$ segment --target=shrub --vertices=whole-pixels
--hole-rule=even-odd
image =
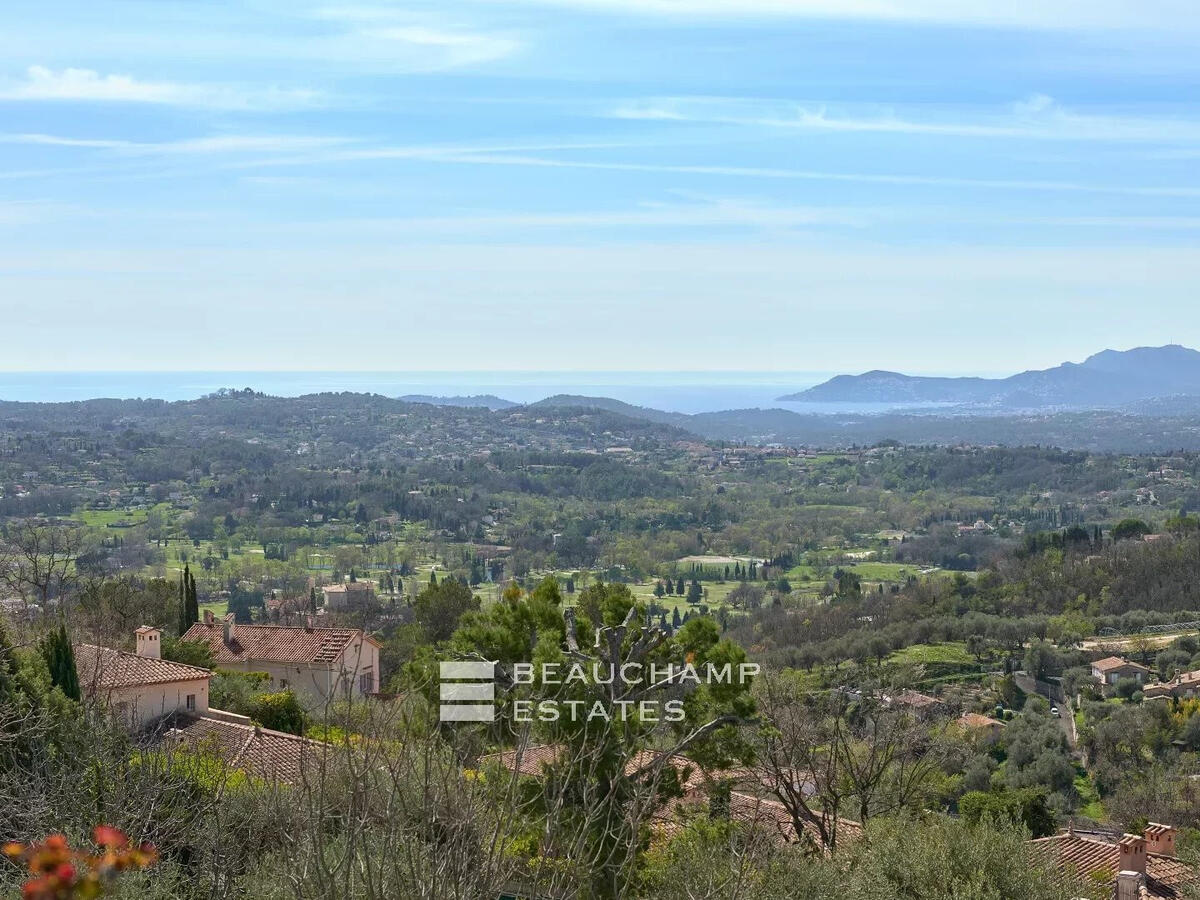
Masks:
[[[295,694],[288,689],[280,692],[260,694],[255,697],[248,714],[263,727],[302,736],[309,726],[309,717],[300,704]]]

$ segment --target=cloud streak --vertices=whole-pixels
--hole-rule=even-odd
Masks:
[[[1172,143],[1200,143],[1200,121],[1184,118],[1156,118],[1086,114],[1064,109],[1046,95],[1036,94],[1001,111],[987,111],[964,118],[900,115],[893,110],[875,111],[860,104],[841,112],[831,112],[826,106],[744,98],[678,97],[648,98],[622,103],[605,113],[615,119],[709,124],[810,132],[899,134],[991,139],[1019,139],[1049,141]]]
[[[407,148],[389,152],[392,157],[452,164],[513,166],[716,176],[738,178],[821,181],[906,186],[950,187],[1107,194],[1152,197],[1200,197],[1200,188],[1176,186],[1137,186],[1031,179],[990,179],[965,177],[862,173],[741,166],[666,164],[572,160],[541,156],[518,155],[468,150],[439,150],[435,148]],[[379,151],[367,151],[367,157],[378,158]]]
[[[71,68],[56,70],[34,64],[25,71],[25,78],[0,82],[0,101],[19,102],[70,102],[144,104],[232,110],[259,111],[281,109],[299,109],[319,105],[323,97],[315,91],[271,87],[253,88],[220,84],[192,84],[164,81],[144,81],[125,74],[102,74],[91,69]]]
[[[749,19],[819,19],[1062,30],[1141,29],[1167,32],[1193,28],[1194,7],[1185,0],[976,0],[520,0],[527,5],[564,8],[569,10],[718,22]]]
[[[328,136],[246,135],[219,135],[160,142],[141,142],[117,139],[67,137],[38,133],[18,133],[14,134],[0,134],[0,143],[105,150],[137,155],[213,154],[262,153],[291,153],[324,149],[349,143],[346,138]]]

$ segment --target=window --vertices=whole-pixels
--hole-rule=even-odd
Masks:
[[[195,711],[196,707],[196,699],[194,694],[187,694],[185,703],[187,711]]]
[[[359,691],[363,694],[368,694],[374,692],[374,678],[373,673],[369,672],[360,675],[359,682]]]

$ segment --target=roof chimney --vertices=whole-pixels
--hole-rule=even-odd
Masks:
[[[312,615],[305,616],[305,630],[309,632],[313,631],[314,624]]]
[[[140,626],[136,631],[136,652],[138,656],[157,659],[161,657],[161,630],[150,626]]]
[[[1144,832],[1147,848],[1147,852],[1171,857],[1175,857],[1176,829],[1172,826],[1150,822]]]
[[[234,613],[228,613],[224,619],[224,641],[226,645],[232,645],[236,638],[236,621]]]
[[[214,624],[214,617],[213,612],[209,609],[205,609],[203,612],[203,621],[206,626],[212,627]]]
[[[1118,841],[1119,856],[1118,867],[1118,872],[1135,872],[1144,875],[1146,871],[1146,842],[1144,838],[1136,835],[1126,834]]]
[[[1116,900],[1141,900],[1142,895],[1141,890],[1145,877],[1142,873],[1134,871],[1120,871],[1116,878],[1116,885],[1115,896]]]

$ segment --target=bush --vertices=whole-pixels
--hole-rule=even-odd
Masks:
[[[1114,690],[1117,696],[1128,701],[1132,700],[1135,694],[1139,693],[1140,686],[1136,679],[1129,677],[1118,679],[1115,685]]]
[[[215,708],[244,715],[251,715],[250,710],[255,696],[265,692],[270,684],[270,676],[263,672],[236,672],[225,670],[217,670],[210,683],[210,705]]]
[[[213,656],[211,647],[208,643],[196,641],[186,641],[164,634],[162,638],[161,651],[162,658],[179,663],[213,670],[216,664]]]
[[[1008,824],[1024,828],[1035,838],[1054,834],[1057,824],[1056,816],[1048,804],[1048,792],[1040,787],[1016,790],[992,791],[972,791],[964,795],[959,802],[959,810],[962,817],[968,824],[974,825],[990,821]]]
[[[1151,527],[1144,521],[1134,518],[1126,518],[1117,523],[1112,529],[1111,534],[1113,539],[1117,541],[1129,539],[1139,539],[1152,531]]]
[[[263,727],[302,736],[309,726],[309,717],[300,704],[295,694],[288,689],[280,692],[259,694],[254,698],[248,715]]]

